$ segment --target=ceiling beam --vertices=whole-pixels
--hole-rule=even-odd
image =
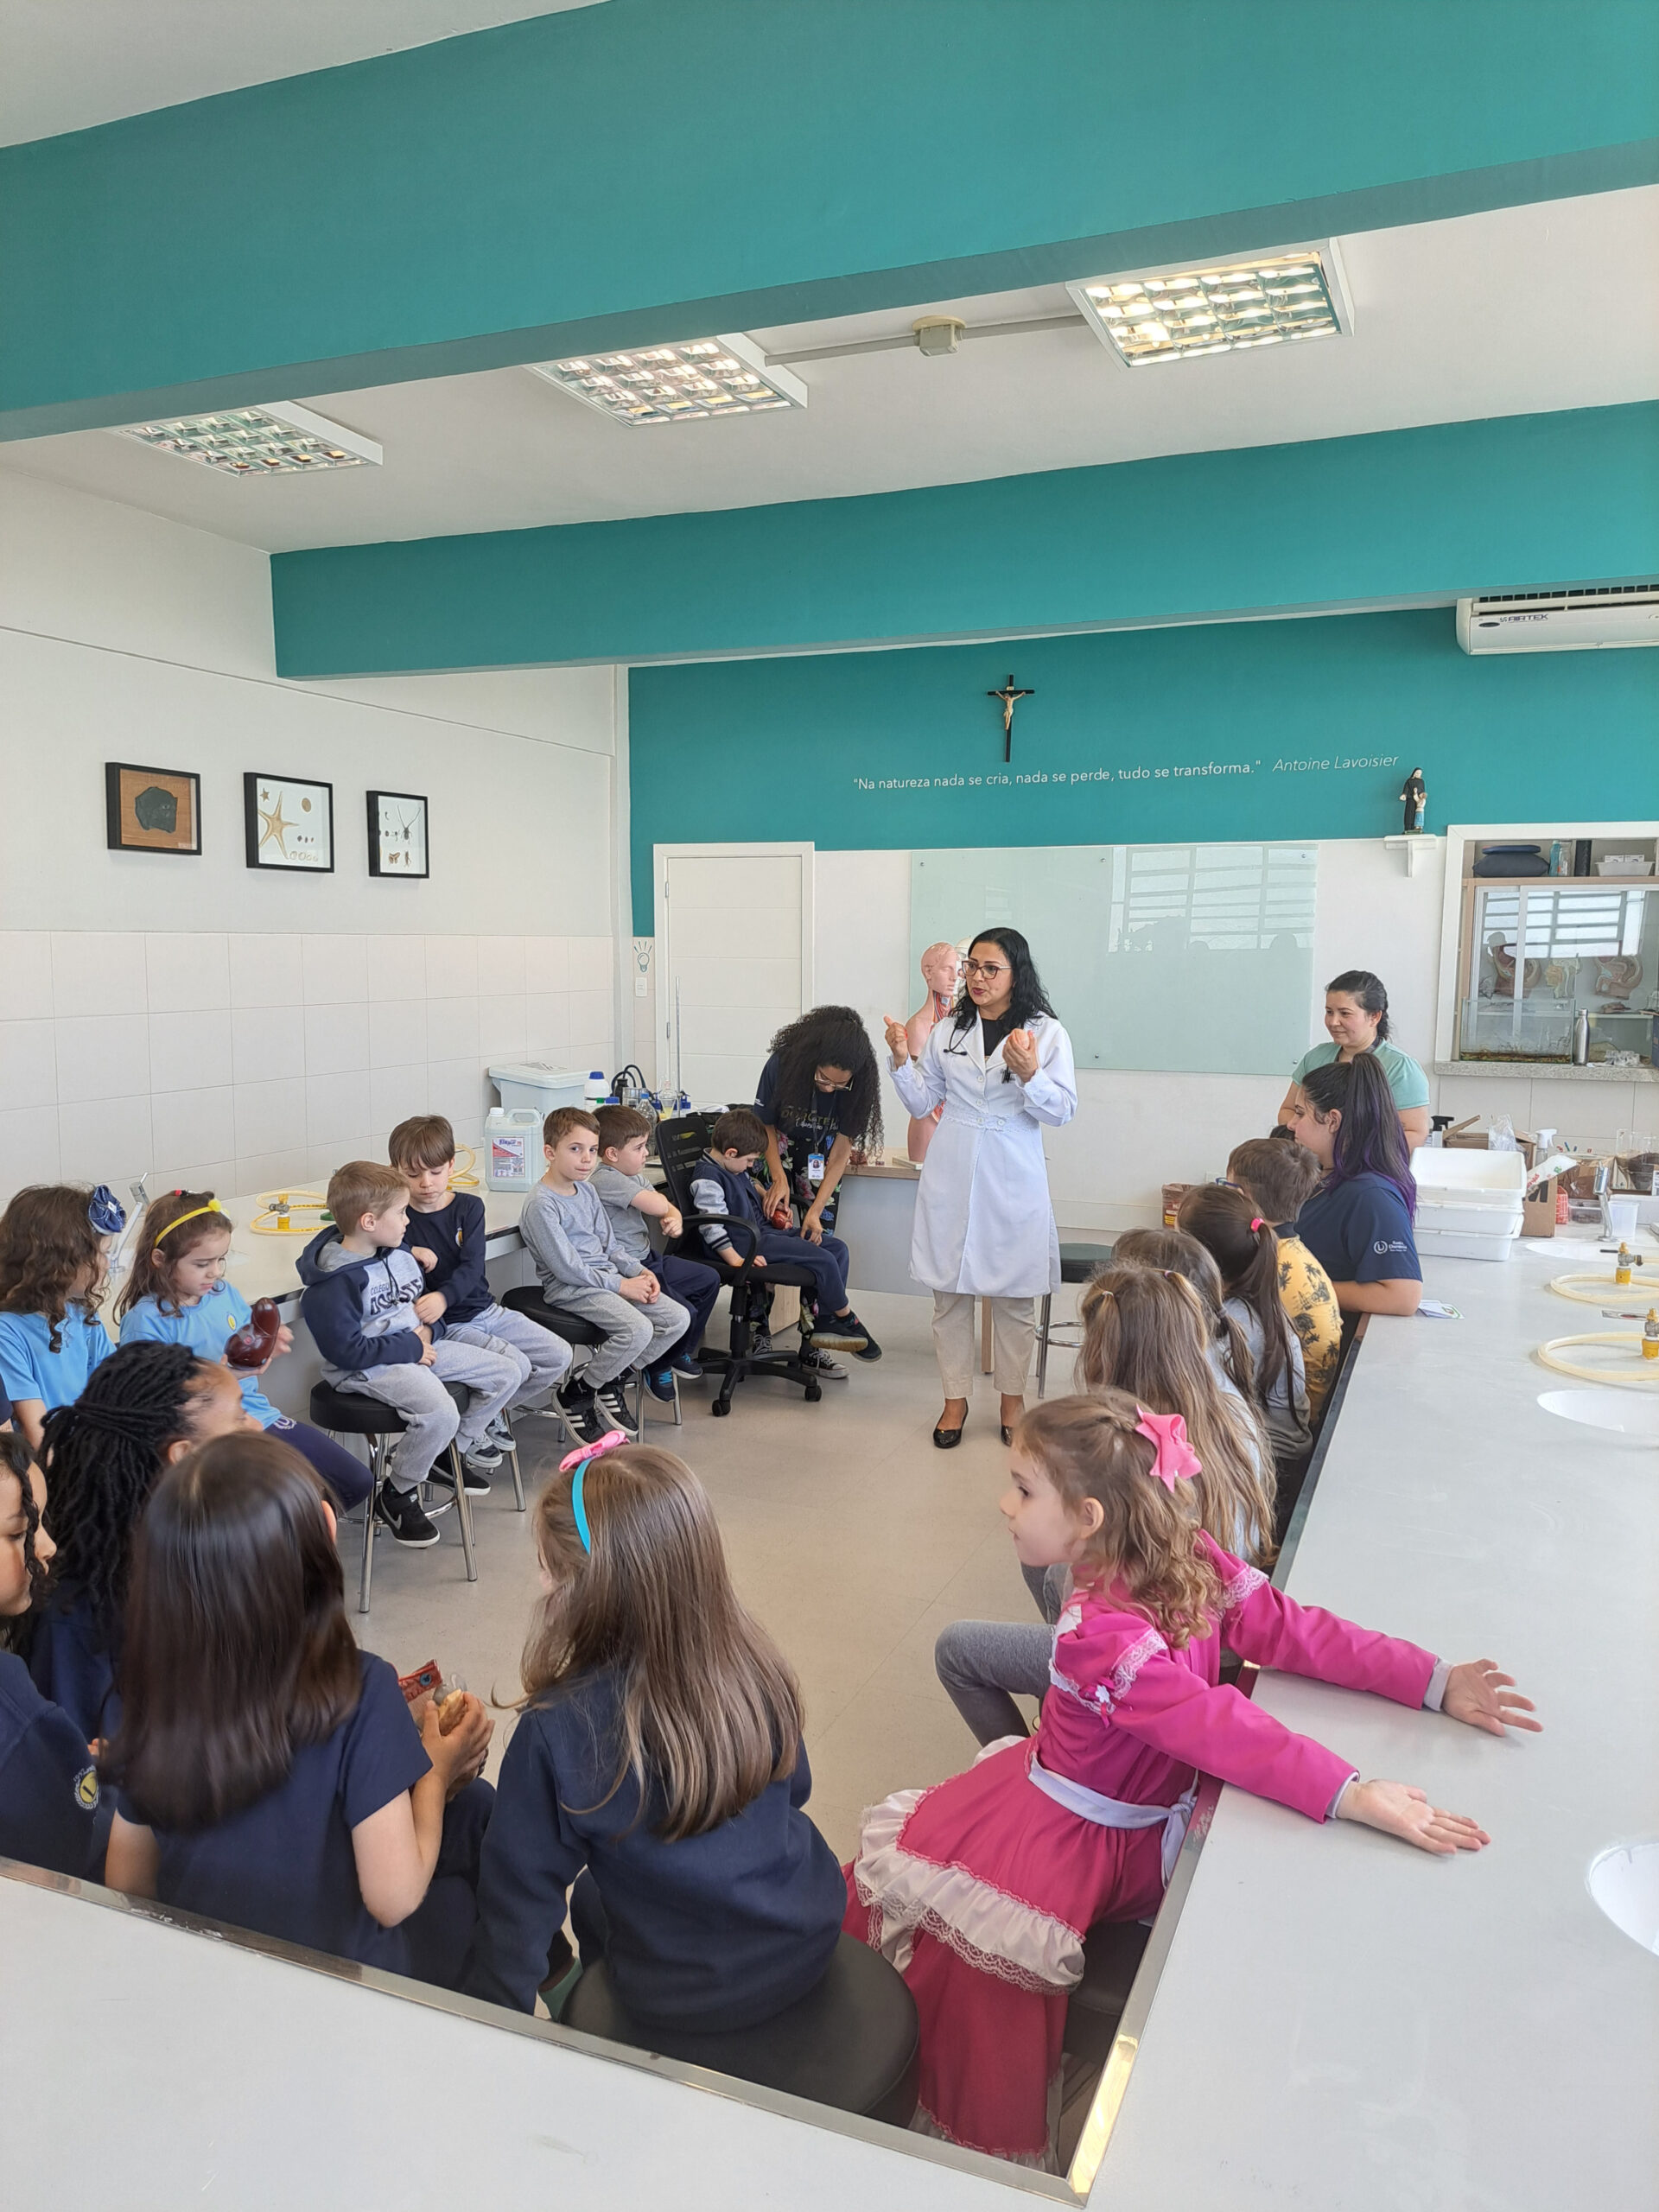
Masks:
[[[594,661],[636,662],[960,639],[1449,600],[1461,594],[1659,575],[1659,402],[1441,425],[1340,439],[1186,454],[867,496],[280,554],[271,563],[276,665],[281,676],[304,678]]]
[[[1433,0],[952,0],[613,1],[0,150],[0,435],[20,437],[504,365],[585,350],[883,309],[1649,182],[1659,176],[1659,13],[1648,0],[1602,0],[1564,15],[1556,0],[1508,0],[1500,13]]]

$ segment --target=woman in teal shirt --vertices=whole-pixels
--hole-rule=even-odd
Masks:
[[[1426,1144],[1430,1128],[1430,1096],[1427,1078],[1420,1065],[1387,1041],[1389,1032],[1388,994],[1380,979],[1369,970],[1347,970],[1331,981],[1325,992],[1325,1024],[1332,1042],[1310,1048],[1297,1064],[1276,1119],[1281,1126],[1292,1127],[1299,1088],[1309,1070],[1338,1060],[1349,1064],[1361,1052],[1372,1052],[1387,1077],[1409,1150]]]

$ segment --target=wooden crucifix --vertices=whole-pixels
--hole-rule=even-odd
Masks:
[[[1015,702],[1020,697],[1034,696],[1034,687],[1015,688],[1014,675],[1010,672],[1004,687],[988,690],[986,696],[996,697],[1002,701],[1005,741],[1004,762],[1011,760],[1011,745],[1012,728]]]

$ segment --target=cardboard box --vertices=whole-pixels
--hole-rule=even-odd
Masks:
[[[1557,1179],[1551,1177],[1527,1198],[1523,1209],[1522,1232],[1523,1236],[1541,1238],[1552,1237],[1555,1233],[1557,1224]]]

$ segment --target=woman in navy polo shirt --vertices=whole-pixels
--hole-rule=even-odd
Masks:
[[[1386,1073],[1369,1052],[1348,1062],[1335,1060],[1307,1071],[1296,1093],[1290,1124],[1297,1141],[1320,1160],[1324,1179],[1301,1208],[1295,1232],[1331,1276],[1339,1309],[1344,1313],[1412,1314],[1421,1298],[1421,1271],[1411,1228],[1416,1194],[1400,1118]]]

